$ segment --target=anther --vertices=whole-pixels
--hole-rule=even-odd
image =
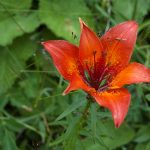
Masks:
[[[93,52],[94,57],[96,55],[97,51],[95,49]]]
[[[97,68],[96,65],[96,55],[97,51],[95,50],[93,51],[94,61],[93,59],[94,63],[93,61],[94,65],[94,73],[95,73]]]

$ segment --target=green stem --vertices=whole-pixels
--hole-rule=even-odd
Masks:
[[[80,119],[79,120],[78,124],[80,129],[84,126],[83,125],[87,118],[87,114],[91,104],[93,100],[91,96],[89,95],[87,95],[87,103],[82,113],[82,115]]]
[[[89,96],[87,96],[87,102],[85,108],[83,110],[82,114],[76,118],[75,122],[71,123],[68,129],[67,128],[66,135],[64,137],[65,140],[59,141],[61,142],[59,143],[64,142],[65,145],[67,141],[68,143],[68,138],[70,142],[72,139],[70,139],[72,136],[73,140],[75,137],[77,137],[75,138],[80,137],[80,131],[83,129],[85,121],[86,121],[88,112],[91,102],[92,98]]]

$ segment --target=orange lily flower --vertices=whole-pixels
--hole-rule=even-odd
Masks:
[[[101,38],[97,37],[95,33],[80,19],[81,30],[80,43],[78,47],[66,41],[62,40],[52,40],[44,42],[42,44],[51,56],[57,69],[64,78],[70,82],[63,94],[64,95],[68,93],[73,90],[82,89],[93,97],[99,105],[108,108],[112,112],[112,116],[116,127],[119,127],[123,121],[127,113],[130,103],[131,96],[128,90],[122,87],[125,85],[142,82],[150,82],[150,70],[143,65],[135,62],[129,63],[136,40],[137,34],[138,24],[134,21],[130,21],[124,22],[113,27],[106,32]]]

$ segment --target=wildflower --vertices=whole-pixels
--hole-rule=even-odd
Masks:
[[[64,78],[70,82],[63,94],[67,94],[73,90],[82,89],[93,97],[99,105],[108,108],[112,112],[112,116],[116,127],[119,127],[123,121],[127,113],[130,103],[131,96],[128,90],[123,87],[125,85],[142,82],[150,82],[150,70],[143,65],[135,62],[129,63],[136,40],[137,34],[137,30],[138,26],[135,21],[130,21],[124,22],[115,26],[110,29],[100,38],[80,19],[81,31],[80,43],[78,47],[64,40],[53,40],[47,41],[42,43],[45,48],[52,58],[57,69]]]

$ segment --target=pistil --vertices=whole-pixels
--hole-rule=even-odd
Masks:
[[[84,69],[82,76],[83,76],[83,80],[85,80],[85,82],[89,84],[92,87],[96,89],[94,90],[101,91],[102,91],[108,88],[108,83],[107,81],[109,77],[109,75],[107,75],[108,67],[109,66],[105,66],[104,68],[104,64],[101,64],[101,66],[103,68],[99,68],[100,66],[100,64],[96,64],[98,63],[96,58],[97,54],[97,51],[93,51],[93,61],[92,66],[91,68],[91,64],[88,62],[85,63],[86,69],[85,71]],[[102,85],[101,83],[104,81],[104,82]],[[101,62],[100,59],[99,61]],[[83,68],[82,66],[81,68]]]

